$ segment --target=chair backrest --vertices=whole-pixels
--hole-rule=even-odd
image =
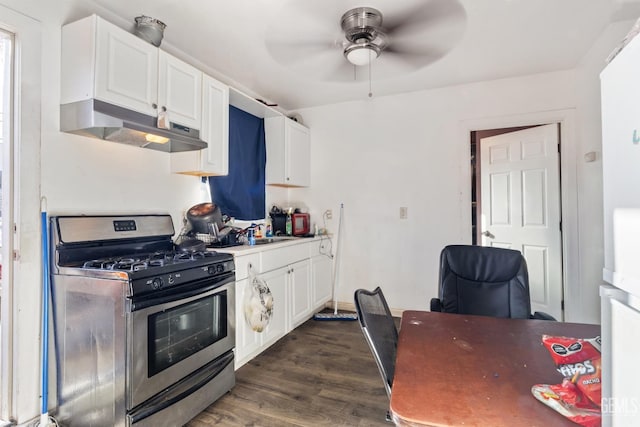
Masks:
[[[449,245],[442,250],[440,260],[440,282],[439,295],[443,312],[489,316],[507,318],[529,318],[531,314],[531,307],[526,260],[519,251],[492,247],[461,245]]]
[[[394,373],[398,334],[394,321],[381,289],[378,287],[372,292],[362,289],[355,291],[354,299],[359,321],[364,335],[376,362],[383,380],[387,394],[390,397]]]

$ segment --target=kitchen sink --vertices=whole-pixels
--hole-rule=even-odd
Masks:
[[[283,237],[275,236],[277,237],[272,237],[256,239],[255,241],[255,245],[261,245],[266,244],[277,243],[285,241],[294,240],[297,238],[295,237]]]

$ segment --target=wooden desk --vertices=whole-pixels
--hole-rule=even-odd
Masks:
[[[542,334],[559,335],[580,338],[596,337],[600,334],[600,326],[536,320],[502,319],[488,317],[414,311],[405,311],[402,317],[390,406],[394,422],[401,426],[487,426],[491,427],[542,426],[577,426],[534,398],[530,390],[533,384],[555,384],[562,382],[562,377],[557,371],[550,355],[541,342]]]

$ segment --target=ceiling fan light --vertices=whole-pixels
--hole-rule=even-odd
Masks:
[[[353,44],[347,47],[344,52],[345,56],[349,62],[356,66],[362,66],[367,65],[379,56],[380,51],[375,45],[368,43],[364,44]]]

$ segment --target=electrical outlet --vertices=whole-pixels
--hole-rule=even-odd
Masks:
[[[331,209],[327,209],[325,212],[325,215],[327,219],[332,219],[332,211]]]
[[[408,217],[408,208],[406,207],[400,207],[400,212],[399,210],[400,218],[401,219],[407,219]]]

